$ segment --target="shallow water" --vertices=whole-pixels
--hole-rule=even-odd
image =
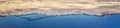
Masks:
[[[0,17],[0,28],[120,28],[119,25],[120,27],[120,21],[119,23],[120,19],[120,14],[112,15],[104,16],[102,17],[98,16],[94,16],[86,15],[80,14],[82,15],[77,15],[63,16],[50,17],[48,18],[40,19],[32,21],[29,21],[25,19],[20,18],[13,16],[4,17]],[[36,18],[41,16],[42,15],[37,16],[39,15],[35,15],[30,18]]]

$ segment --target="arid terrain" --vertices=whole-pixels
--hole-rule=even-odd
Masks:
[[[104,15],[115,14],[119,14],[120,12],[120,0],[0,0],[0,16],[8,16],[12,15],[10,16],[18,15],[33,14],[43,14],[53,16],[59,15],[57,16],[64,15],[79,14],[83,14],[94,15]]]

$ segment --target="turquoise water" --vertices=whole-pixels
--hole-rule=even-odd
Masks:
[[[120,28],[120,15],[118,14],[114,15],[102,16],[104,17],[96,16],[84,15],[80,14],[82,15],[76,15],[64,16],[60,16],[52,17],[41,19],[31,21],[25,20],[27,19],[20,18],[13,16],[4,17],[0,17],[0,28]],[[37,16],[33,16],[30,18],[36,18],[41,16],[39,15],[35,15]]]

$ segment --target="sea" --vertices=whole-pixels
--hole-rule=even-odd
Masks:
[[[120,14],[109,15],[101,16],[95,16],[82,14],[78,15],[74,15],[62,16],[56,16],[50,17],[38,18],[43,16],[40,16],[42,15],[36,14],[34,15],[29,15],[19,16],[21,17],[17,16],[10,16],[4,17],[0,17],[0,28],[120,28]],[[26,18],[21,18],[23,17],[28,17]]]

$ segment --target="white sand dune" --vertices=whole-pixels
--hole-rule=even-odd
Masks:
[[[55,16],[58,15],[58,16],[62,15],[77,14],[81,14],[96,15],[103,15],[112,14],[116,14],[120,13],[120,4],[119,0],[113,0],[115,1],[111,0],[109,1],[105,0],[107,1],[101,0],[103,1],[95,0],[0,0],[0,15],[2,16],[17,15],[33,14],[42,14]]]

